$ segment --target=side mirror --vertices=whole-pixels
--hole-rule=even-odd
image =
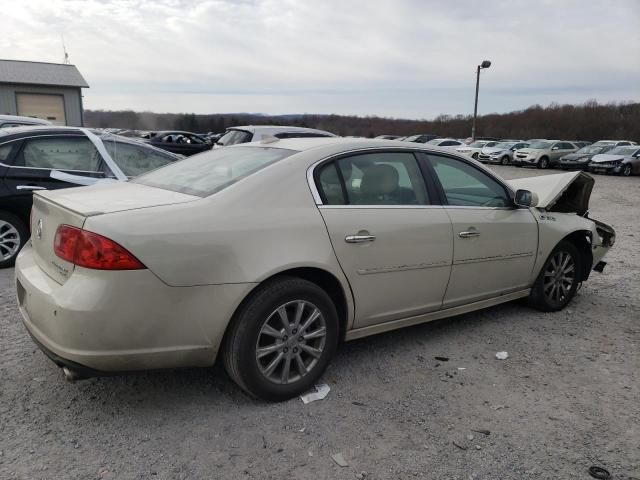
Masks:
[[[514,198],[514,202],[517,206],[526,207],[535,207],[538,203],[538,197],[535,193],[528,190],[520,189],[516,191]]]
[[[555,147],[552,147],[553,152],[554,151],[559,149],[559,147],[557,146],[553,146]]]

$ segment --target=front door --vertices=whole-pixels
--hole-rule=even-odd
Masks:
[[[527,288],[535,260],[538,241],[538,224],[529,209],[515,207],[505,186],[487,173],[474,165],[461,159],[429,154],[424,157],[439,185],[442,201],[453,225],[454,255],[450,282],[442,306],[446,308],[474,302]]]
[[[316,181],[323,203],[319,208],[327,227],[338,260],[350,283],[355,299],[355,328],[363,327],[440,309],[450,273],[452,257],[452,230],[451,223],[443,207],[437,204],[436,189],[428,189],[414,153],[397,151],[369,153],[348,156],[323,165],[317,170]]]

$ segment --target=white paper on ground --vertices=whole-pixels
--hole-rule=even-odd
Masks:
[[[314,386],[316,390],[314,393],[313,391],[302,395],[300,397],[304,404],[307,404],[317,400],[321,400],[325,398],[328,394],[331,388],[326,384],[319,384]]]
[[[496,353],[496,358],[500,360],[504,360],[508,358],[509,358],[509,356],[508,352],[504,351],[502,351]]]

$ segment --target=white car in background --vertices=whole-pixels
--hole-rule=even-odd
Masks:
[[[270,137],[274,137],[279,139],[294,138],[334,137],[333,133],[321,130],[309,128],[290,126],[273,126],[259,125],[257,126],[240,126],[228,128],[222,136],[216,141],[215,146],[228,146],[258,141],[262,140],[263,136]]]
[[[479,155],[484,147],[492,147],[498,144],[498,141],[491,141],[479,140],[467,145],[456,148],[456,152],[467,155],[477,160]]]
[[[18,256],[15,269],[17,297],[24,324],[42,350],[63,369],[68,379],[107,372],[211,365],[220,357],[232,379],[245,391],[267,400],[284,400],[298,395],[316,384],[341,342],[472,311],[525,297],[542,312],[564,309],[593,270],[602,271],[603,257],[615,241],[614,229],[588,217],[588,201],[595,179],[581,172],[505,181],[473,159],[431,145],[367,139],[317,138],[262,141],[207,151],[143,175],[128,182],[52,191],[34,191],[31,231],[35,234]]]
[[[457,147],[466,146],[464,142],[462,141],[451,138],[436,138],[426,142],[424,145],[428,145],[437,147],[450,149],[455,150]]]

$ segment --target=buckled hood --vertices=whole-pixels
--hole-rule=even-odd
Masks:
[[[587,215],[590,197],[595,181],[593,177],[581,171],[509,180],[508,183],[515,189],[525,189],[537,194],[538,200],[536,207],[549,211],[568,213],[576,213],[582,216]]]

